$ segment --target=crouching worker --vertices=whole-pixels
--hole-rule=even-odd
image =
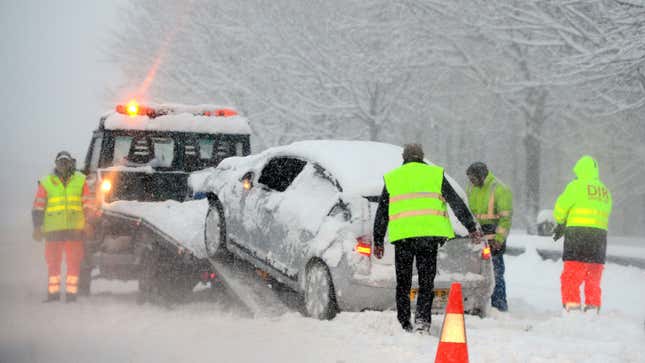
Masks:
[[[500,311],[504,312],[508,310],[506,291],[504,254],[506,250],[506,241],[511,227],[512,215],[512,193],[509,187],[496,178],[488,169],[487,165],[482,162],[475,162],[468,167],[466,174],[471,184],[467,190],[469,206],[480,224],[485,238],[492,249],[492,257],[495,285],[491,299],[491,305]]]
[[[48,270],[48,282],[47,297],[44,302],[60,301],[61,269],[61,262],[64,251],[66,258],[67,274],[65,282],[66,290],[66,302],[75,302],[77,297],[80,266],[84,251],[83,247],[84,231],[86,227],[86,218],[92,210],[91,195],[83,174],[75,171],[75,161],[67,151],[61,151],[56,155],[54,172],[44,177],[39,181],[37,193],[33,204],[32,215],[34,230],[32,235],[34,240],[39,241],[45,238],[45,258]]]
[[[608,222],[612,208],[612,200],[610,192],[599,179],[599,169],[596,161],[591,156],[582,156],[576,164],[573,171],[577,178],[568,184],[562,194],[558,197],[554,209],[554,216],[557,226],[554,231],[555,242],[564,234],[564,245],[562,257],[564,266],[561,276],[561,294],[563,307],[566,311],[582,309],[579,287],[584,282],[585,311],[590,309],[599,312],[601,304],[601,289],[600,285],[606,256]]]

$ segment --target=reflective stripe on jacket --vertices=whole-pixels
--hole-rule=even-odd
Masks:
[[[454,238],[454,232],[449,220],[445,201],[441,193],[443,180],[443,168],[416,162],[409,162],[387,173],[384,177],[387,190],[390,195],[388,213],[389,217],[388,230],[390,242],[413,237],[439,237]]]
[[[469,207],[481,226],[488,225],[495,226],[495,234],[485,235],[488,240],[495,240],[501,243],[505,241],[511,228],[512,214],[512,192],[506,185],[499,180],[495,178],[491,171],[489,172],[482,187],[470,186],[467,191]]]
[[[85,178],[83,174],[76,172],[70,178],[66,186],[64,185],[57,175],[52,174],[45,177],[40,181],[40,185],[45,189],[47,197],[44,211],[43,232],[49,232],[67,230],[82,230],[85,225],[85,218],[83,210],[83,206]]]
[[[590,227],[607,230],[612,207],[612,201],[611,194],[604,184],[598,178],[599,173],[597,163],[591,156],[583,156],[576,164],[573,170],[578,179],[569,183],[562,194],[557,199],[554,209],[554,218],[557,224],[566,224],[567,227]]]

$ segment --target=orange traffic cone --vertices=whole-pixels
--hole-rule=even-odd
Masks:
[[[435,363],[468,363],[468,355],[464,317],[463,299],[461,285],[458,283],[453,283],[450,289],[448,302],[441,332],[441,336],[436,355]]]

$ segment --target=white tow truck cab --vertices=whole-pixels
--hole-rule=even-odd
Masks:
[[[86,242],[86,256],[81,274],[80,291],[88,294],[93,270],[98,269],[96,277],[125,280],[139,279],[142,292],[192,289],[206,271],[207,264],[198,263],[179,245],[168,239],[153,225],[141,223],[141,219],[123,212],[123,204],[118,212],[110,211],[110,206],[116,202],[160,202],[169,200],[184,201],[193,197],[186,180],[191,172],[217,166],[225,157],[250,155],[250,131],[249,121],[232,108],[213,105],[154,104],[142,105],[133,100],[102,116],[91,140],[82,170],[87,176],[88,185],[96,196],[98,215],[96,219],[94,236]]]

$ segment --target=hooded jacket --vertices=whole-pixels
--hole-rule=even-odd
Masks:
[[[557,224],[566,224],[563,260],[572,260],[593,263],[605,263],[608,222],[612,208],[612,201],[611,194],[604,184],[599,180],[599,172],[596,160],[589,156],[583,156],[578,161],[573,169],[576,179],[569,183],[562,194],[557,199],[554,209],[554,218]]]

